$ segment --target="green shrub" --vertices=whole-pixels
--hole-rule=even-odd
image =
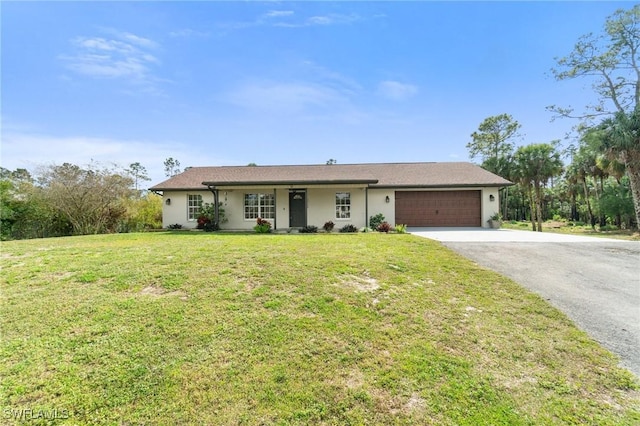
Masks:
[[[182,225],[178,223],[174,224],[172,224],[168,226],[168,229],[173,230],[175,230],[182,229]]]
[[[210,221],[205,223],[202,229],[206,232],[209,232],[218,231],[220,228],[218,224],[212,221]]]
[[[122,219],[119,225],[119,232],[137,232],[154,229],[162,229],[162,197],[152,193],[148,193],[140,198],[130,198],[124,201],[127,210],[126,217]]]
[[[335,225],[334,222],[330,221],[328,221],[323,225],[323,229],[327,232],[331,232],[334,228]]]
[[[199,210],[199,215],[197,219],[197,229],[203,229],[211,231],[220,229],[219,224],[228,222],[228,220],[226,217],[225,211],[223,207],[223,203],[218,203],[218,208],[219,222],[211,226],[206,224],[215,222],[215,203],[204,203]]]
[[[318,231],[318,226],[308,225],[303,227],[298,231],[301,233],[317,233]]]
[[[407,225],[405,224],[396,224],[395,227],[396,234],[397,233],[403,234],[407,232]]]
[[[353,233],[358,232],[358,228],[355,226],[351,224],[348,224],[343,227],[340,230],[341,233]]]
[[[267,220],[265,220],[261,218],[257,218],[257,223],[253,228],[256,233],[270,233],[271,231],[271,223]]]
[[[376,230],[381,223],[385,221],[385,218],[383,214],[379,213],[379,214],[370,217],[369,223],[369,227],[372,229]]]

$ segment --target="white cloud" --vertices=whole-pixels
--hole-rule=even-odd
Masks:
[[[274,26],[283,27],[295,28],[319,26],[344,25],[350,24],[361,20],[362,18],[357,15],[330,14],[326,15],[320,15],[309,17],[301,21],[295,22],[279,22],[273,23]]]
[[[186,28],[178,30],[172,31],[169,34],[170,37],[179,38],[202,37],[202,38],[210,36],[210,33]]]
[[[328,25],[335,21],[333,21],[333,19],[327,16],[316,16],[308,18],[306,22],[310,25]]]
[[[158,66],[160,62],[154,53],[158,46],[154,41],[131,33],[107,29],[103,31],[111,34],[114,38],[80,36],[70,40],[74,53],[59,56],[69,70],[81,75],[97,78],[122,79],[141,86],[148,93],[159,92],[156,86],[160,79],[156,78],[153,73],[154,67]]]
[[[132,43],[144,48],[154,48],[158,47],[157,43],[149,39],[142,37],[126,32],[117,32],[116,35],[118,35],[122,38]]]
[[[352,14],[348,15],[336,14],[331,14],[329,15],[315,16],[308,18],[307,22],[311,25],[327,25],[348,24],[359,21],[361,19],[358,15]]]
[[[255,82],[249,83],[239,88],[228,95],[228,99],[231,103],[245,108],[262,110],[274,112],[297,112],[312,108],[326,108],[336,104],[342,104],[347,101],[346,97],[336,89],[318,84],[306,82],[290,83],[268,81],[270,82]]]
[[[362,86],[357,81],[352,78],[318,64],[312,61],[307,60],[302,62],[300,71],[301,75],[308,76],[309,79],[323,85],[331,87],[341,92],[346,96],[351,96],[361,92]]]
[[[385,98],[397,101],[405,100],[412,97],[418,93],[418,87],[413,85],[401,83],[397,81],[388,80],[380,82],[377,89],[377,93],[381,96]]]
[[[267,12],[264,16],[264,17],[269,18],[274,18],[294,15],[294,11],[286,10],[287,11],[281,10],[275,10]]]
[[[221,97],[221,101],[258,113],[257,116],[289,115],[301,120],[342,122],[347,123],[359,123],[364,121],[368,115],[367,110],[359,105],[363,89],[359,82],[348,76],[308,60],[286,64],[287,78],[283,78],[282,73],[278,73],[277,77],[261,76],[249,77],[242,81]]]
[[[228,22],[219,24],[222,28],[231,29],[240,29],[261,26],[266,26],[290,28],[298,28],[318,26],[345,25],[353,23],[364,19],[357,14],[336,14],[318,15],[305,18],[298,18],[294,11],[286,10],[274,10],[261,15],[252,21],[244,21]]]

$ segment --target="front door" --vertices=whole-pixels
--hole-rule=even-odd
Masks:
[[[306,210],[306,192],[298,190],[292,190],[289,194],[289,211],[290,215],[289,220],[289,227],[303,227],[307,225]]]

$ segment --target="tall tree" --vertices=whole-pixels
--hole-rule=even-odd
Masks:
[[[629,185],[629,179],[626,177],[618,181],[610,179],[606,183],[599,201],[601,211],[610,218],[616,226],[621,227],[630,224],[635,217],[633,202]]]
[[[471,134],[472,141],[467,144],[466,146],[472,159],[480,157],[482,161],[481,166],[487,170],[492,172],[507,179],[513,179],[512,172],[512,158],[514,146],[513,140],[519,136],[518,132],[521,126],[511,115],[505,113],[487,118],[480,124],[478,130]],[[507,205],[508,207],[508,187],[501,191],[501,198],[503,205],[503,217],[506,219],[508,215]]]
[[[570,164],[565,171],[564,178],[559,183],[559,198],[561,202],[566,202],[568,205],[568,210],[565,214],[565,217],[571,221],[579,221],[578,206],[578,197],[582,187],[580,186],[576,168],[571,167],[574,165]]]
[[[37,238],[70,235],[72,231],[71,225],[62,214],[52,207],[45,198],[43,189],[36,185],[30,173],[24,169],[8,170],[0,167],[0,239],[14,239]]]
[[[16,214],[14,204],[13,202],[15,197],[15,184],[8,178],[11,172],[6,169],[2,168],[0,175],[0,239],[4,240],[9,238],[11,234],[11,229],[16,219]],[[5,174],[5,170],[10,173]]]
[[[83,168],[69,163],[65,163],[60,166],[50,166],[44,169],[39,178],[44,194],[50,205],[65,215],[71,223],[76,234],[91,234],[114,230],[116,224],[123,217],[126,211],[123,201],[131,196],[132,179],[124,173],[115,170],[99,168],[94,165]]]
[[[479,126],[478,131],[473,132],[471,135],[472,140],[466,146],[472,159],[481,158],[483,167],[492,172],[498,174],[502,172],[505,165],[503,160],[512,154],[514,148],[513,139],[517,137],[521,125],[508,114],[500,114],[502,115],[491,116],[485,119]]]
[[[603,32],[595,35],[590,33],[579,38],[572,52],[565,57],[556,58],[557,67],[551,70],[557,80],[563,80],[579,78],[590,80],[594,91],[599,97],[594,105],[587,105],[584,112],[575,114],[573,109],[554,106],[548,108],[561,116],[578,118],[592,122],[595,117],[608,116],[593,131],[602,141],[600,146],[604,153],[624,164],[628,176],[633,197],[637,225],[640,226],[640,144],[638,137],[640,98],[640,5],[635,5],[629,10],[620,9],[606,19]]]
[[[576,113],[573,108],[565,108],[558,106],[549,106],[550,110],[564,117],[589,118],[600,115],[610,115],[616,112],[632,113],[640,102],[640,5],[636,5],[628,10],[618,10],[606,20],[603,33],[599,34],[590,33],[580,37],[569,55],[556,59],[557,67],[550,70],[558,81],[579,78],[583,78],[591,81],[594,92],[599,96],[595,104],[585,106],[585,111]]]
[[[134,180],[134,187],[137,192],[139,188],[139,181],[149,181],[151,180],[148,176],[146,168],[138,162],[130,164],[127,170],[132,176]]]
[[[575,179],[575,181],[581,183],[584,201],[586,206],[589,224],[594,228],[596,223],[591,201],[590,186],[588,179],[593,173],[592,171],[597,167],[596,158],[593,151],[582,145],[573,156],[572,161],[567,170],[567,179]]]
[[[168,177],[172,177],[180,173],[180,162],[176,159],[169,157],[164,161],[165,175]]]
[[[586,136],[591,138],[592,143],[596,143],[601,151],[609,158],[623,163],[629,180],[634,206],[637,227],[640,227],[640,105],[631,113],[617,112],[613,118],[605,119],[602,123],[591,130]]]
[[[549,180],[562,172],[562,163],[559,152],[556,150],[555,143],[542,143],[538,144],[532,144],[518,148],[514,157],[516,163],[517,173],[521,182],[529,189],[530,194],[533,187],[533,193],[534,205],[531,212],[533,228],[536,231],[536,225],[533,219],[535,205],[535,215],[537,222],[537,231],[542,232],[542,219],[543,189]]]

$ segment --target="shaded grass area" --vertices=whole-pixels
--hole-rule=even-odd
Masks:
[[[640,241],[640,231],[633,229],[601,229],[598,225],[594,228],[587,225],[576,225],[571,222],[553,221],[545,221],[542,226],[543,232],[547,232],[598,237],[625,240]],[[531,222],[519,221],[506,221],[501,225],[505,228],[519,230],[532,230]]]
[[[55,420],[55,424],[435,424],[441,425],[638,424],[640,420],[638,382],[630,373],[617,367],[614,357],[574,327],[566,317],[539,298],[505,278],[481,268],[434,242],[409,235],[364,234],[344,235],[240,235],[192,233],[155,233],[76,237],[2,243],[0,389],[3,422],[18,424],[22,421],[8,418],[26,409],[49,416],[55,409],[69,417]],[[28,424],[50,424],[50,419],[28,419]]]

